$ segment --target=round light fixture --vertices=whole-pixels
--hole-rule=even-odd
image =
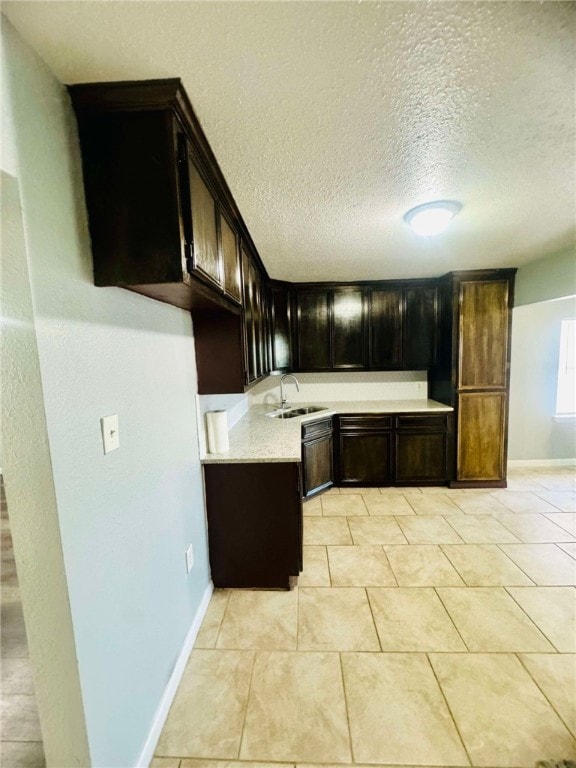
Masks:
[[[418,206],[408,211],[404,216],[405,221],[409,224],[416,234],[423,236],[434,236],[445,230],[454,216],[459,212],[462,206],[459,202],[443,200],[428,203]]]

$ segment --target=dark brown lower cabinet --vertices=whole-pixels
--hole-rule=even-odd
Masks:
[[[337,484],[343,486],[446,485],[451,476],[450,455],[452,415],[445,414],[406,414],[394,416],[370,415],[338,416],[338,461]]]
[[[452,416],[447,414],[415,414],[395,416],[394,484],[398,485],[444,485],[450,478],[450,459],[449,446],[451,442]]]
[[[343,486],[350,485],[364,486],[375,485],[390,485],[391,474],[392,448],[391,417],[374,415],[358,416],[338,416],[339,437],[338,442],[338,484]]]
[[[305,498],[309,498],[332,486],[334,481],[333,462],[333,435],[332,418],[304,424],[302,428],[302,438],[303,494]]]
[[[290,589],[290,577],[296,577],[302,569],[302,510],[300,472],[300,463],[204,464],[210,561],[213,584],[217,587],[238,588],[267,588]]]

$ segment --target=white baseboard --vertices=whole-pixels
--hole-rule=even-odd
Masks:
[[[188,631],[172,673],[163,693],[162,697],[155,713],[149,733],[140,755],[134,768],[148,768],[153,757],[156,745],[167,717],[188,660],[207,609],[214,589],[211,580],[206,588],[189,630]]]
[[[557,467],[565,466],[568,467],[576,466],[576,458],[569,458],[565,459],[530,459],[508,460],[507,465],[511,467]]]

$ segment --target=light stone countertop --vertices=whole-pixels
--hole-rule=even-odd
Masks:
[[[229,432],[229,449],[226,453],[213,454],[207,453],[201,459],[202,463],[255,463],[278,462],[301,462],[301,427],[303,423],[338,414],[422,413],[451,412],[454,408],[432,400],[416,399],[412,400],[385,400],[294,403],[291,407],[298,408],[308,405],[325,406],[326,410],[290,419],[271,418],[268,414],[277,409],[270,405],[253,405]]]

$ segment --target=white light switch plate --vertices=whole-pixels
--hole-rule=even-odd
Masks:
[[[118,414],[101,418],[102,437],[103,439],[104,454],[107,454],[115,450],[120,447],[119,437]]]

